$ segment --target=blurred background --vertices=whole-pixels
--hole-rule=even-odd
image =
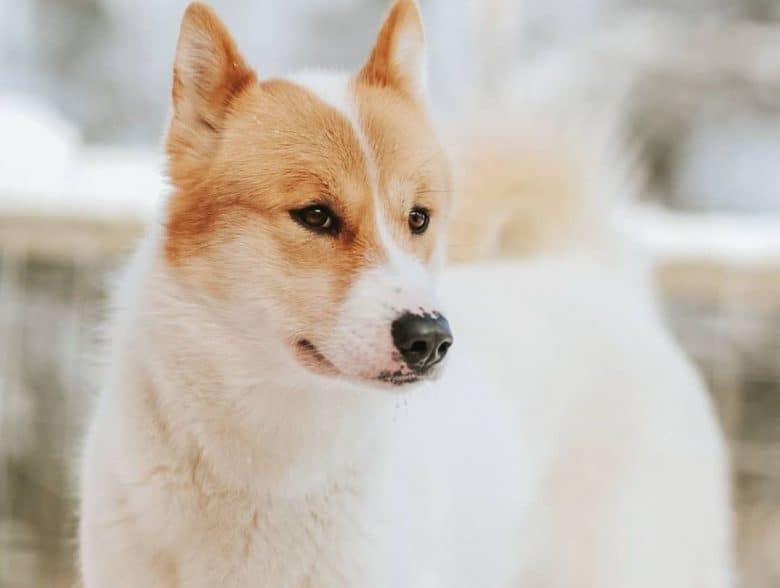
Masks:
[[[625,218],[627,232],[651,255],[671,327],[704,373],[732,447],[742,587],[780,587],[780,0],[420,0],[428,31],[433,103],[445,111],[484,107],[498,97],[516,91],[597,104],[614,102],[628,141],[636,147],[647,182],[645,193]],[[155,212],[165,192],[159,144],[167,113],[172,55],[185,0],[0,0],[0,588],[66,587],[72,585],[75,517],[75,469],[81,436],[98,380],[100,323],[104,315],[105,283]],[[251,62],[266,78],[303,66],[357,66],[368,50],[388,0],[212,0]]]

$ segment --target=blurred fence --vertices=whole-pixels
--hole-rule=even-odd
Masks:
[[[56,588],[69,586],[73,577],[76,501],[75,483],[79,446],[99,376],[99,327],[104,309],[106,273],[115,261],[105,242],[96,237],[92,256],[83,256],[84,230],[79,226],[80,242],[77,249],[57,235],[57,227],[50,223],[27,232],[23,241],[15,237],[20,223],[14,222],[12,231],[0,229],[0,393],[0,588]],[[46,249],[36,248],[35,241],[48,244]]]
[[[751,269],[703,264],[682,263],[662,270],[663,280],[667,288],[666,306],[673,329],[701,369],[714,396],[724,429],[731,441],[735,487],[735,503],[738,508],[738,546],[742,567],[742,587],[747,588],[773,588],[780,585],[780,266],[772,269]]]

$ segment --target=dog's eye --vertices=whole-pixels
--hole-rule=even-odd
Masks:
[[[326,205],[313,205],[305,208],[291,211],[292,218],[305,227],[316,232],[334,234],[338,233],[340,226],[340,220]]]
[[[409,213],[408,224],[413,234],[422,234],[427,230],[430,219],[430,214],[428,210],[423,208],[415,208]]]

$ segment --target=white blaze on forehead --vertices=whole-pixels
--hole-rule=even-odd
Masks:
[[[395,239],[385,216],[385,212],[379,193],[378,173],[375,156],[360,122],[353,92],[351,88],[351,76],[345,72],[325,70],[307,70],[289,78],[294,82],[302,86],[343,115],[350,123],[363,153],[375,206],[377,231],[388,258],[388,264],[394,273],[399,273],[411,282],[417,282],[421,285],[430,286],[430,276],[418,259],[402,250]]]
[[[291,77],[290,80],[302,86],[344,116],[349,122],[363,153],[367,168],[367,172],[373,195],[378,205],[378,179],[375,159],[359,121],[353,93],[350,88],[351,78],[349,74],[345,72],[326,70],[306,70]]]
[[[365,269],[356,277],[340,309],[338,319],[330,337],[319,343],[324,354],[343,373],[368,378],[376,378],[385,373],[399,373],[407,369],[399,357],[392,338],[392,323],[405,312],[430,312],[439,311],[434,294],[432,277],[420,261],[402,249],[394,238],[379,192],[379,180],[375,155],[360,123],[349,76],[343,73],[323,71],[308,71],[292,78],[293,82],[298,83],[341,114],[350,122],[367,167],[366,172],[374,201],[376,231],[387,258],[387,263]],[[356,337],[365,343],[358,346],[353,344]]]
[[[376,221],[377,232],[386,252],[388,261],[387,265],[390,272],[396,274],[407,283],[411,288],[428,289],[432,287],[432,279],[430,273],[417,258],[403,251],[398,245],[392,234],[391,228],[386,221],[383,210],[379,202],[377,202],[376,211]]]
[[[320,344],[325,355],[344,373],[374,378],[383,373],[405,369],[398,358],[393,341],[391,324],[403,312],[433,312],[439,310],[434,294],[432,277],[420,261],[402,249],[394,238],[391,226],[387,221],[385,208],[380,197],[376,158],[360,122],[349,75],[343,73],[323,71],[309,71],[293,77],[292,81],[302,86],[343,115],[350,123],[358,143],[363,153],[374,204],[376,230],[387,259],[385,264],[364,269],[356,278],[341,308],[333,334]],[[357,347],[352,343],[356,336],[368,343]]]

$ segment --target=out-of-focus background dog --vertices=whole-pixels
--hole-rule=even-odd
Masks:
[[[453,242],[454,258],[504,251],[533,256],[555,230],[567,184],[558,166],[546,167],[547,128],[562,129],[559,118],[578,113],[578,134],[603,132],[598,117],[608,115],[610,138],[618,128],[621,142],[594,139],[591,149],[616,149],[626,168],[627,192],[635,192],[618,218],[622,229],[650,258],[665,312],[675,333],[704,373],[732,448],[742,587],[765,588],[780,586],[780,1],[769,0],[420,0],[427,24],[433,102],[445,120],[458,120],[467,111],[476,131],[459,137],[457,148],[467,151],[461,165],[495,168],[496,190],[516,190],[524,196],[516,225],[480,243]],[[159,140],[165,123],[172,54],[184,0],[0,0],[0,527],[0,588],[68,587],[73,579],[75,455],[99,374],[99,324],[104,313],[105,281],[151,218],[165,191]],[[384,0],[213,0],[247,55],[265,78],[308,64],[348,65],[369,46],[372,27],[388,3]],[[526,170],[516,170],[504,144],[519,137]],[[488,210],[493,187],[469,186],[466,172],[465,188],[482,193]]]

